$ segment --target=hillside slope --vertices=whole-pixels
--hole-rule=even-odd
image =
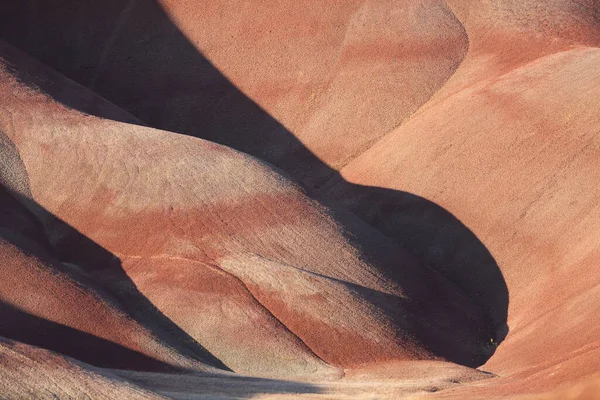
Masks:
[[[34,202],[46,235],[62,261],[78,266],[93,280],[114,294],[138,320],[150,318],[151,307],[234,371],[270,376],[307,375],[335,376],[343,368],[381,361],[440,358],[475,366],[484,362],[494,350],[488,340],[493,334],[488,319],[456,286],[351,214],[324,208],[268,165],[241,153],[206,141],[89,116],[64,107],[44,93],[16,79],[5,66],[2,73],[0,127],[15,145],[26,171],[30,192],[24,203]],[[4,45],[5,63],[21,66],[21,77],[42,72],[21,54]],[[31,81],[59,78],[49,72]]]
[[[599,177],[600,6],[596,0],[506,1],[434,0],[289,3],[273,1],[156,1],[26,0],[4,5],[0,25],[0,105],[0,257],[4,266],[0,283],[0,335],[15,343],[0,346],[7,360],[0,377],[8,376],[16,347],[29,355],[29,345],[49,349],[48,364],[72,357],[87,364],[81,368],[140,387],[139,395],[185,398],[201,392],[226,396],[391,397],[500,398],[529,395],[581,396],[594,391],[600,370],[599,249]]]

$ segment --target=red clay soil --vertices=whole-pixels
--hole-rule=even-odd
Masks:
[[[2,368],[0,368],[0,389],[3,398],[9,399],[32,398],[38,399],[89,398],[102,400],[121,399],[144,400],[155,400],[167,398],[141,387],[127,380],[108,371],[93,367],[76,360],[67,358],[47,350],[38,348],[0,337],[0,351],[2,355]]]
[[[490,328],[487,318],[456,287],[353,215],[327,209],[307,197],[302,189],[273,170],[270,166],[234,150],[193,138],[87,116],[65,108],[46,95],[23,86],[5,70],[2,81],[0,128],[11,138],[26,169],[32,200],[50,216],[58,218],[63,225],[47,223],[47,235],[54,246],[61,250],[63,259],[84,269],[94,279],[118,294],[130,279],[135,290],[204,347],[233,370],[258,373],[268,367],[254,361],[256,351],[247,340],[239,341],[239,316],[226,314],[221,296],[238,303],[242,313],[248,314],[248,335],[261,334],[255,345],[278,357],[265,357],[271,368],[269,375],[289,374],[298,367],[306,373],[325,367],[321,360],[341,368],[379,360],[434,358],[444,357],[466,364],[476,364],[490,356]],[[217,319],[236,345],[228,346],[205,319]],[[94,245],[122,260],[118,265],[95,255]],[[39,164],[39,159],[60,159],[61,163]],[[138,302],[133,294],[125,292],[124,302]],[[7,49],[15,63],[19,53]],[[426,334],[431,328],[440,333],[440,337]],[[80,235],[86,237],[93,244],[81,243]],[[352,229],[352,239],[342,229]],[[241,344],[250,350],[236,351]],[[281,345],[289,355],[277,350]]]
[[[359,197],[347,183],[385,187],[414,193],[435,202],[451,212],[473,230],[494,256],[506,281],[510,298],[508,313],[509,334],[496,353],[482,369],[507,377],[509,384],[475,393],[487,397],[542,390],[582,379],[598,372],[600,365],[598,351],[600,332],[597,261],[598,193],[597,189],[598,131],[600,119],[594,105],[600,92],[600,53],[595,46],[599,43],[597,22],[584,4],[555,1],[562,7],[524,10],[491,4],[484,8],[458,6],[471,41],[469,54],[446,87],[404,125],[392,132],[342,170],[340,179],[328,183],[326,190],[361,216],[382,215],[372,210],[378,206]],[[374,225],[435,265],[437,255],[382,219],[369,221]],[[422,224],[423,215],[406,215],[399,209],[396,218],[406,217],[415,225]],[[492,20],[496,23],[483,31],[481,24]],[[453,280],[461,280],[462,270],[451,275]],[[393,200],[380,198],[380,207]],[[456,267],[467,260],[459,256]],[[518,31],[519,39],[510,40]]]
[[[181,351],[177,352],[172,348],[177,342],[176,338],[169,339],[163,327],[154,323],[151,330],[132,317],[115,297],[107,293],[78,266],[60,262],[44,232],[44,227],[36,217],[40,210],[34,208],[24,195],[11,190],[20,188],[25,192],[29,192],[29,184],[25,169],[15,148],[11,146],[6,136],[0,132],[0,138],[3,172],[0,176],[2,183],[0,194],[0,262],[2,266],[0,284],[0,335],[31,344],[45,347],[99,366],[117,368],[129,368],[154,371],[170,371],[183,368],[210,370],[210,361],[203,359],[202,355],[180,346]]]
[[[52,4],[39,0],[29,0],[4,6],[6,17],[0,20],[0,35],[16,46],[157,128],[184,133],[228,145],[279,166],[306,182],[320,184],[333,173],[326,165],[340,168],[371,145],[377,139],[399,125],[430,98],[451,76],[468,51],[468,40],[463,27],[442,0],[378,1],[330,1],[285,3],[271,0],[258,2],[224,1],[204,1],[200,7],[196,1],[128,1],[56,0]]]
[[[0,25],[0,111],[1,201],[0,224],[0,338],[0,397],[19,398],[20,393],[55,393],[59,398],[118,390],[117,398],[212,396],[282,398],[399,398],[404,396],[455,398],[594,398],[600,377],[599,171],[600,7],[594,0],[510,1],[442,0],[307,2],[175,1],[27,1],[5,6]],[[42,371],[47,378],[34,383],[23,364]]]

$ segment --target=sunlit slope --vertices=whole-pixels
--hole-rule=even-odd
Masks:
[[[272,375],[309,375],[331,377],[340,374],[336,368],[399,359],[441,358],[474,366],[485,361],[493,351],[488,318],[456,286],[351,214],[325,208],[305,195],[303,190],[263,162],[225,147],[194,138],[88,116],[64,107],[46,94],[17,80],[6,67],[2,74],[2,107],[0,127],[16,146],[28,175],[31,200],[65,223],[46,226],[49,241],[61,251],[62,260],[80,266],[94,280],[115,294],[132,310],[151,305],[233,371]],[[5,47],[11,63],[18,64],[22,55]],[[114,255],[111,263],[101,251]],[[39,79],[56,79],[50,73]],[[138,318],[149,317],[138,310]]]
[[[446,208],[467,225],[488,246],[506,280],[510,297],[508,318],[509,334],[485,368],[499,374],[522,377],[551,374],[553,378],[528,378],[527,383],[507,385],[505,390],[522,391],[549,388],[588,376],[598,370],[597,357],[599,276],[595,261],[598,256],[598,148],[600,120],[596,111],[600,86],[600,53],[597,48],[597,25],[590,10],[581,2],[557,2],[539,9],[533,5],[511,7],[490,2],[485,6],[466,5],[458,15],[463,18],[471,43],[470,52],[446,87],[408,122],[388,135],[341,171],[342,179],[331,180],[323,189],[381,230],[457,282],[469,282],[466,275],[479,270],[476,263],[470,271],[460,267],[472,259],[472,253],[453,250],[452,243],[461,244],[461,237],[448,230],[439,239],[447,244],[447,252],[441,255],[413,238],[434,216],[424,214],[407,204],[397,204],[391,196],[366,197],[346,182],[395,189],[418,194]],[[412,229],[404,229],[392,221],[406,221]],[[477,297],[477,286],[466,289]]]
[[[469,44],[464,28],[443,0],[363,1],[282,2],[206,1],[201,4],[193,1],[124,1],[61,0],[52,4],[38,0],[5,5],[6,18],[0,18],[0,33],[12,44],[125,109],[153,127],[200,137],[255,155],[290,172],[299,180],[316,186],[371,145],[374,141],[400,124],[431,97],[451,76],[466,54]]]

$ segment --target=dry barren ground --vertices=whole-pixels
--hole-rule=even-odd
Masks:
[[[0,398],[145,398],[313,398],[317,399],[446,398],[600,398],[600,113],[600,5],[596,0],[506,1],[438,0],[317,2],[152,0],[25,0],[0,6]]]

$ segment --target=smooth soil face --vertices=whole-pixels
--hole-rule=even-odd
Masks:
[[[28,0],[2,6],[0,21],[0,309],[0,397],[75,398],[396,398],[407,397],[480,398],[535,397],[583,398],[597,389],[600,359],[599,188],[600,6],[593,0],[512,1],[422,0],[293,3],[226,1],[155,1]]]

